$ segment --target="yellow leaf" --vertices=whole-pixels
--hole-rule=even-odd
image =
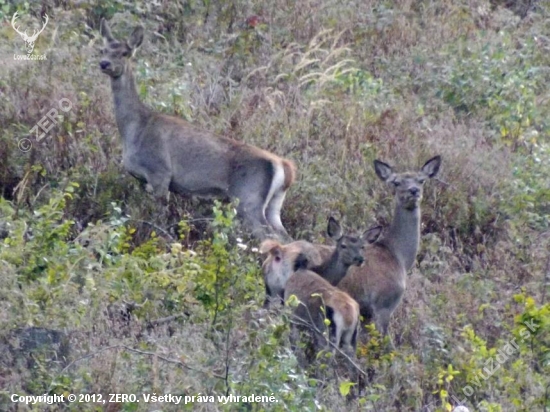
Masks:
[[[339,389],[341,396],[347,396],[349,393],[351,389],[355,384],[355,383],[348,381],[344,382],[342,382],[339,387]]]

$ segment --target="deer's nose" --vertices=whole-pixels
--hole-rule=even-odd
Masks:
[[[355,257],[354,262],[358,265],[359,265],[363,264],[364,260],[364,258],[360,256],[359,257]]]
[[[411,187],[409,190],[409,192],[413,195],[417,195],[419,192],[420,191],[419,188],[415,187]]]
[[[110,62],[108,61],[104,60],[100,62],[100,68],[103,70],[107,69],[110,65]]]

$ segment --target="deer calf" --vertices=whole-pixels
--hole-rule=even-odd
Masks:
[[[338,287],[346,292],[358,302],[360,306],[361,314],[367,323],[374,319],[378,331],[386,336],[391,315],[399,304],[406,288],[406,280],[407,272],[413,266],[419,246],[421,214],[420,208],[423,192],[423,186],[427,179],[432,178],[438,173],[441,163],[441,156],[435,156],[426,162],[418,172],[410,173],[395,173],[390,165],[377,160],[373,163],[377,176],[392,188],[395,199],[395,210],[392,222],[386,235],[380,240],[365,249],[364,257],[366,262],[363,266],[351,268],[348,274],[338,283]]]
[[[361,265],[364,259],[362,255],[365,244],[375,242],[381,232],[381,227],[377,227],[366,230],[360,237],[344,234],[338,221],[330,216],[327,227],[327,233],[329,237],[336,241],[336,246],[330,246],[314,244],[304,241],[297,241],[284,245],[273,239],[264,240],[260,248],[260,252],[268,255],[263,263],[262,268],[266,292],[264,307],[268,306],[270,302],[275,301],[282,302],[286,283],[294,270],[293,266],[297,256],[302,253],[308,260],[308,268],[317,273],[333,285],[337,284],[346,274],[351,265]]]
[[[266,151],[232,139],[216,136],[208,131],[200,130],[179,118],[154,112],[139,100],[130,59],[143,41],[144,29],[140,26],[136,27],[126,42],[114,38],[106,21],[101,19],[101,33],[104,39],[100,69],[111,78],[111,82],[116,120],[123,143],[123,165],[130,174],[146,183],[146,189],[157,197],[165,196],[170,191],[182,194],[235,198],[239,200],[237,213],[252,229],[255,236],[262,237],[269,233],[275,233],[287,238],[287,234],[280,218],[280,212],[287,190],[295,178],[295,168],[292,162]]]
[[[329,339],[334,346],[341,349],[350,357],[355,357],[357,332],[360,312],[358,303],[346,293],[333,286],[326,280],[313,271],[307,269],[308,263],[307,257],[303,254],[298,254],[294,266],[294,272],[287,281],[284,292],[284,298],[286,303],[293,294],[300,302],[294,312],[297,321],[303,324],[313,335],[315,349],[318,350],[326,345],[323,333],[325,329],[325,317],[330,320],[329,333]],[[294,335],[298,328],[293,325]]]

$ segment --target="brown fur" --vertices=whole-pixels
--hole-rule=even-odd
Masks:
[[[273,239],[267,239],[260,245],[260,253],[268,255],[262,265],[262,271],[264,278],[264,282],[266,289],[266,297],[264,303],[264,307],[269,306],[273,301],[282,303],[284,298],[284,289],[287,282],[294,270],[294,263],[299,254],[304,254],[310,260],[318,264],[322,263],[322,254],[318,252],[328,253],[331,247],[315,247],[324,245],[314,245],[305,241],[297,241],[284,245]]]
[[[381,333],[387,333],[387,329],[383,330],[383,324],[399,304],[406,287],[406,272],[388,249],[383,245],[375,244],[369,246],[365,252],[365,259],[367,263],[362,267],[352,267],[342,281],[338,284],[338,288],[345,291],[360,304],[362,315],[368,323],[377,315],[383,317],[376,326]]]
[[[420,237],[420,222],[421,216],[420,207],[424,182],[438,173],[441,162],[441,157],[437,156],[426,162],[419,172],[395,174],[389,165],[379,161],[375,161],[375,169],[378,176],[393,188],[395,196],[395,210],[392,223],[385,237],[366,248],[364,255],[366,264],[361,267],[353,267],[343,279],[338,283],[338,287],[348,293],[359,303],[362,316],[367,323],[374,319],[378,331],[386,336],[391,315],[401,301],[406,287],[407,272],[413,265],[417,254]]]
[[[272,300],[281,300],[284,289],[284,285],[294,270],[293,263],[298,254],[303,253],[308,263],[307,268],[312,270],[334,285],[342,279],[351,265],[359,265],[363,263],[362,250],[366,242],[373,243],[381,233],[381,227],[372,228],[364,232],[361,237],[355,237],[348,234],[343,234],[341,227],[337,220],[331,217],[328,222],[327,231],[328,235],[336,241],[337,245],[334,247],[309,243],[305,241],[297,241],[284,245],[274,240],[265,240],[260,247],[260,252],[268,255],[262,265],[262,267],[266,289],[266,299],[263,305],[268,306]]]
[[[346,293],[333,286],[317,274],[307,269],[301,269],[292,274],[286,285],[284,297],[287,302],[290,296],[295,295],[301,303],[296,308],[294,313],[297,318],[314,327],[315,345],[318,350],[325,340],[321,334],[326,329],[324,321],[327,309],[323,310],[323,306],[331,310],[333,327],[334,331],[330,335],[331,340],[335,346],[343,349],[351,356],[355,355],[357,327],[359,320],[359,304]],[[337,321],[337,316],[341,316],[342,322]]]
[[[286,190],[293,184],[296,178],[296,168],[295,164],[291,161],[286,159],[283,159],[283,165],[285,172],[285,178],[284,185],[283,189]]]

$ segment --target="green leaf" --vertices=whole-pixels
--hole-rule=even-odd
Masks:
[[[347,396],[350,392],[351,388],[355,385],[355,383],[348,381],[344,381],[346,382],[342,382],[339,387],[339,391],[342,396]]]

